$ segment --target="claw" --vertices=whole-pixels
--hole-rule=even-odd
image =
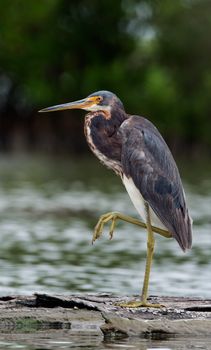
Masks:
[[[112,219],[112,221],[109,234],[110,236],[110,241],[113,237],[113,236],[115,228],[117,217],[117,215],[114,215]]]
[[[94,234],[93,232],[92,244],[101,236],[103,232],[104,226],[108,221],[112,220],[111,225],[109,232],[110,240],[113,238],[114,231],[117,218],[118,218],[116,213],[112,212],[104,214],[100,217],[98,222],[95,227]]]

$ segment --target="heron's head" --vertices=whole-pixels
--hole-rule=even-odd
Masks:
[[[40,110],[39,112],[48,112],[65,110],[72,109],[82,109],[88,111],[94,112],[99,111],[105,111],[110,112],[112,108],[117,108],[125,110],[124,109],[123,104],[117,96],[111,92],[107,91],[100,91],[93,93],[84,99],[73,102],[57,105]]]

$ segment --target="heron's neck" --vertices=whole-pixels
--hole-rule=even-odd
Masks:
[[[112,168],[115,172],[120,173],[121,171],[121,151],[122,147],[121,140],[118,134],[119,128],[125,119],[127,119],[127,115],[124,110],[116,112],[114,110],[111,114],[105,113],[101,111],[90,113],[86,116],[85,121],[85,134],[89,145],[91,149],[94,153],[104,164],[110,168]]]
[[[110,115],[110,119],[112,123],[113,121],[113,123],[118,125],[119,128],[120,126],[124,121],[125,120],[129,117],[128,116],[124,110],[122,109],[121,109],[117,111],[115,110],[111,110]]]

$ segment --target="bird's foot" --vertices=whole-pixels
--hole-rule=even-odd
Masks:
[[[126,308],[137,308],[141,307],[152,308],[161,308],[166,306],[159,304],[148,303],[147,301],[133,301],[132,299],[132,301],[124,303],[119,303],[115,305]]]
[[[92,244],[102,235],[104,226],[107,222],[111,220],[111,223],[109,232],[110,240],[111,238],[112,240],[115,227],[116,221],[118,218],[118,213],[114,212],[110,212],[103,215],[99,218],[98,222],[95,227],[92,239]]]

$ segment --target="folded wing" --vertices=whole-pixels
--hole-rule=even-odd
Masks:
[[[128,178],[132,178],[135,185],[140,192],[144,199],[149,205],[160,220],[178,242],[181,248],[184,250],[191,248],[192,242],[192,221],[188,213],[184,192],[178,169],[171,153],[167,145],[158,131],[151,122],[144,118],[136,116],[132,116],[121,125],[120,131],[120,135],[122,139],[122,157],[121,159],[123,170]]]

